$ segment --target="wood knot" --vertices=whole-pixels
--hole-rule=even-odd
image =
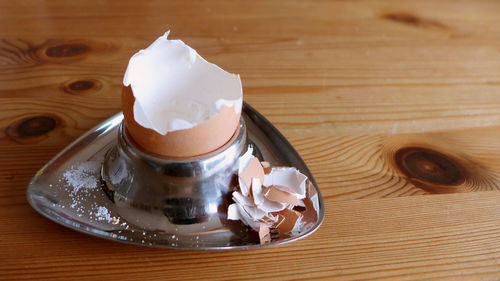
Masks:
[[[463,183],[464,177],[460,167],[457,162],[450,157],[436,151],[425,148],[417,147],[406,147],[397,151],[395,155],[396,163],[403,173],[409,177],[416,178],[433,184],[448,185],[457,185]]]
[[[53,118],[46,116],[35,116],[37,117],[32,117],[22,121],[17,128],[18,134],[22,137],[39,136],[47,133],[52,130],[56,127],[56,122]]]
[[[83,79],[81,80],[71,80],[64,83],[62,87],[64,91],[70,94],[74,94],[78,95],[85,94],[89,94],[97,92],[102,88],[102,84],[99,80],[93,79]]]
[[[70,83],[68,88],[74,91],[83,91],[88,90],[94,87],[94,83],[92,81],[84,80],[80,80],[78,81],[77,81]]]
[[[449,30],[449,27],[437,21],[426,19],[407,13],[388,13],[383,15],[382,14],[382,18],[388,20],[410,26],[422,28],[438,29],[445,30]]]
[[[62,44],[50,47],[45,50],[45,54],[49,57],[56,58],[63,58],[79,56],[84,54],[90,51],[90,47],[87,45],[79,43],[74,43],[70,44]]]
[[[38,116],[34,116],[25,118],[17,121],[8,126],[5,131],[6,135],[10,138],[15,141],[19,141],[23,142],[26,140],[35,140],[39,137],[44,136],[51,131],[55,129],[60,122],[55,116],[45,115]]]
[[[421,20],[417,17],[413,15],[405,13],[388,13],[390,14],[385,14],[383,17],[386,19],[391,20],[397,22],[413,25],[417,25],[420,21]]]
[[[430,185],[436,185],[453,187],[463,184],[466,178],[464,170],[456,159],[436,151],[427,148],[417,147],[405,147],[398,150],[395,154],[395,163],[401,172],[410,179],[425,183],[424,185],[419,184],[419,186],[430,191],[436,191],[434,190],[428,190]]]
[[[382,147],[382,159],[389,164],[391,177],[402,178],[405,186],[413,186],[424,192],[433,194],[470,192],[492,190],[500,190],[500,173],[497,166],[493,165],[492,159],[499,159],[494,150],[481,150],[484,146],[475,146],[476,136],[466,132],[407,134],[386,138]],[[496,135],[490,139],[480,140],[489,143],[494,143]]]
[[[52,39],[41,42],[21,40],[10,40],[4,39],[0,41],[0,64],[9,65],[41,65],[47,63],[69,63],[96,56],[96,57],[105,58],[111,54],[115,54],[121,45],[117,45],[110,41],[79,39],[72,39],[68,40],[62,39]]]
[[[86,58],[91,55],[94,55],[100,52],[105,51],[106,45],[101,45],[97,42],[78,40],[80,41],[67,41],[51,40],[39,45],[38,45],[36,53],[40,61],[45,63],[46,62],[52,63],[71,62],[80,60]]]

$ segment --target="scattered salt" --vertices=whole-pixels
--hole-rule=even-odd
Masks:
[[[101,220],[105,220],[110,221],[111,219],[111,217],[107,209],[107,208],[100,206],[95,214],[97,218]]]
[[[111,216],[107,208],[102,206],[99,206],[97,212],[94,213],[94,214],[97,220],[103,221],[103,220],[114,224],[118,224],[119,222],[119,218]]]
[[[98,169],[98,165],[96,163],[88,161],[90,162],[82,162],[77,167],[73,166],[62,175],[66,181],[73,189],[72,193],[75,194],[81,189],[93,189],[97,187],[97,179],[95,175]]]

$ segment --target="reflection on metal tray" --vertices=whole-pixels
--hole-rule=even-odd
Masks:
[[[245,103],[242,115],[248,136],[247,142],[253,145],[255,155],[262,160],[268,161],[274,166],[293,166],[306,175],[313,184],[318,194],[319,204],[319,214],[317,222],[307,231],[294,236],[284,235],[273,236],[271,243],[261,245],[257,234],[238,221],[226,221],[222,224],[205,223],[181,224],[172,223],[162,228],[146,227],[151,224],[155,224],[162,217],[146,212],[141,218],[141,223],[130,221],[130,217],[118,211],[120,206],[112,201],[101,187],[101,166],[108,152],[116,149],[119,130],[123,117],[121,113],[115,115],[83,135],[48,162],[33,178],[27,190],[27,198],[32,207],[46,217],[69,228],[102,238],[133,244],[165,248],[217,250],[232,249],[245,249],[265,247],[291,242],[309,235],[319,227],[324,218],[324,206],[320,191],[305,163],[291,145],[275,127],[252,107]],[[214,210],[223,218],[225,210]]]

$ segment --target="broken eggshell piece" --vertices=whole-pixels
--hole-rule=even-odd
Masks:
[[[264,171],[262,167],[257,158],[252,155],[253,151],[253,147],[251,145],[248,150],[241,156],[239,160],[238,177],[238,181],[241,191],[244,196],[248,196],[249,191],[252,183],[252,178],[256,178],[260,179],[261,184],[264,180]]]
[[[168,40],[168,31],[146,49],[138,52],[130,60],[123,82],[122,105],[127,131],[131,137],[141,148],[150,153],[168,157],[190,157],[208,153],[222,146],[232,137],[238,126],[242,105],[242,89],[240,77],[225,71],[216,65],[208,62],[199,55],[196,51],[179,40]]]
[[[261,224],[259,227],[259,235],[260,243],[263,244],[270,243],[271,241],[271,236],[269,226],[268,228],[265,224]]]
[[[319,206],[316,192],[311,189],[312,185],[303,174],[293,167],[271,167],[267,162],[259,162],[257,158],[252,155],[252,147],[239,159],[239,176],[240,191],[234,191],[232,195],[235,203],[230,205],[228,209],[228,219],[241,221],[259,233],[262,242],[268,241],[265,228],[276,229],[281,233],[299,233],[311,227],[318,217]],[[298,206],[304,207],[302,213],[293,209]]]
[[[277,168],[272,168],[270,173],[265,175],[264,182],[263,181],[264,186],[268,186],[272,189],[275,189],[285,193],[289,193],[298,199],[302,199],[305,198],[307,177],[301,173],[295,168],[291,167],[279,167]]]

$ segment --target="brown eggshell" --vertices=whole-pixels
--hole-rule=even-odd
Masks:
[[[270,200],[281,203],[286,203],[294,205],[300,205],[300,200],[294,195],[288,192],[282,190],[283,186],[280,190],[280,188],[276,186],[272,186],[267,189],[265,196],[265,197]]]
[[[236,113],[234,107],[223,106],[219,113],[214,116],[210,119],[190,129],[180,130],[172,132],[162,135],[154,130],[143,127],[135,121],[133,110],[135,99],[131,87],[124,87],[122,93],[122,107],[127,131],[136,144],[145,152],[162,157],[171,158],[184,158],[196,156],[208,153],[217,149],[229,141],[235,132],[239,125],[240,113]]]
[[[310,198],[316,195],[317,193],[316,189],[310,181],[308,181],[307,185],[306,196],[303,200],[306,210],[302,213],[303,217],[303,221],[305,222],[305,227],[308,228],[313,226],[316,222],[318,219],[318,213],[314,206],[313,202]]]
[[[271,242],[270,229],[264,224],[260,224],[259,230],[259,234],[260,244],[264,244],[269,243]]]
[[[239,176],[244,182],[250,189],[252,181],[252,178],[256,178],[260,179],[260,182],[263,183],[264,181],[264,171],[258,159],[254,157],[248,164],[248,165],[245,169]]]
[[[317,212],[314,208],[314,206],[312,202],[309,198],[305,198],[303,201],[306,209],[302,214],[303,216],[303,220],[305,223],[305,227],[308,228],[312,226],[318,220],[318,216]]]
[[[275,225],[275,227],[277,226],[280,233],[287,233],[293,230],[294,227],[297,221],[301,216],[301,214],[293,210],[287,209],[285,209],[281,211],[276,213],[280,218],[278,220],[277,225]]]
[[[272,171],[273,168],[271,167],[264,167],[264,171],[265,175],[269,175]]]

